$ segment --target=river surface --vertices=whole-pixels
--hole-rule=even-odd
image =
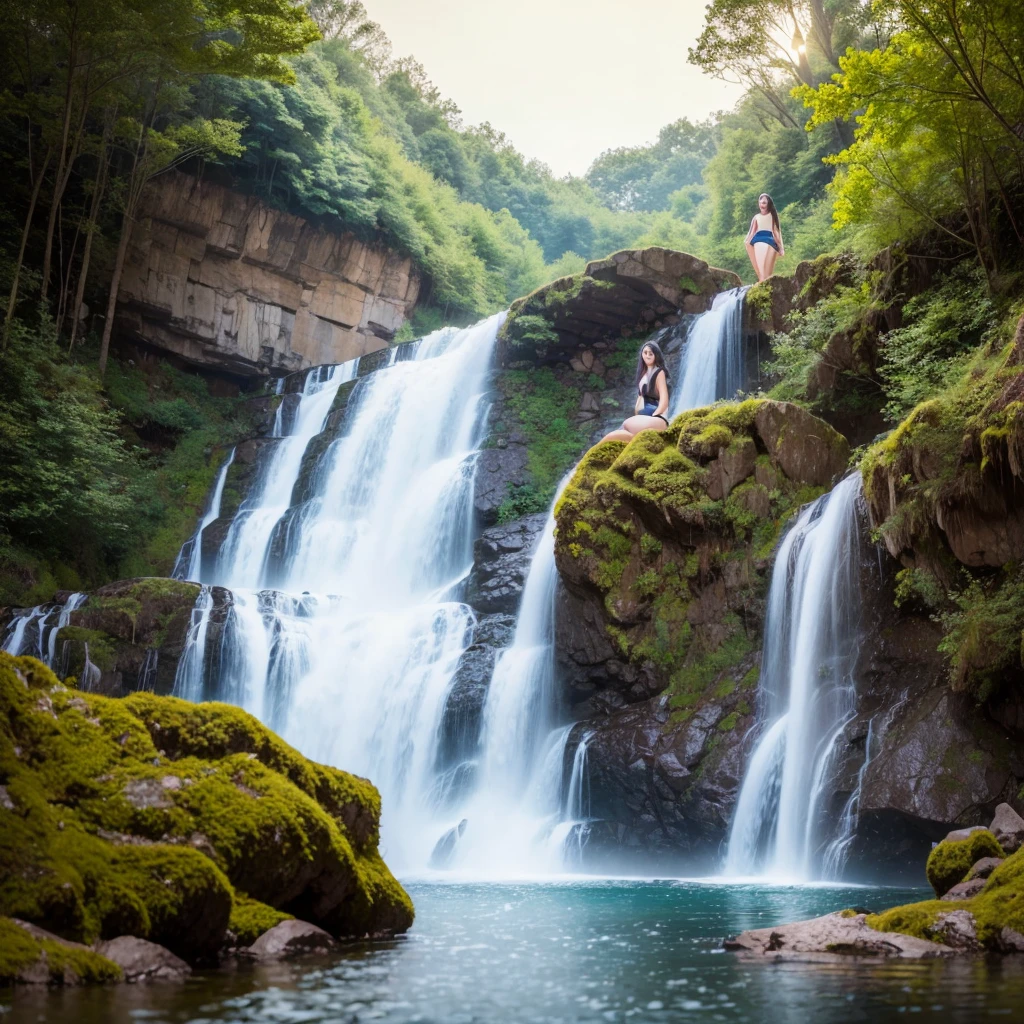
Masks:
[[[774,887],[670,881],[586,881],[543,883],[461,884],[418,882],[407,885],[417,907],[417,922],[408,936],[394,942],[353,947],[332,960],[197,975],[188,983],[0,995],[2,1024],[57,1021],[78,1024],[240,1022],[266,1024],[380,1021],[397,1024],[574,1024],[606,1022],[769,1021],[826,1023],[905,1021],[910,1013],[926,1019],[971,1022],[997,1016],[1017,1019],[1024,1002],[1024,958],[943,962],[864,962],[839,965],[750,964],[722,951],[722,939],[733,932],[812,916],[850,906],[877,908],[928,895],[922,890],[827,887]]]

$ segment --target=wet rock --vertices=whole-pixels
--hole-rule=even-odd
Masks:
[[[458,843],[464,833],[468,823],[468,819],[462,819],[458,825],[448,830],[437,842],[431,855],[430,866],[437,869],[445,869],[451,866]]]
[[[984,857],[1001,857],[1003,852],[993,834],[986,830],[982,829],[961,833],[953,832],[930,852],[926,867],[927,877],[937,896],[941,897],[966,878],[972,866]]]
[[[467,585],[467,602],[483,613],[514,614],[518,608],[529,567],[539,536],[547,517],[542,513],[525,517],[508,524],[494,526],[484,531],[474,545],[474,564]]]
[[[118,581],[95,590],[80,607],[71,613],[69,623],[56,636],[55,669],[61,676],[76,676],[82,689],[113,696],[119,696],[142,688],[166,695],[172,690],[178,664],[184,649],[193,609],[200,590],[199,584],[161,578],[142,578]]]
[[[527,466],[528,454],[526,446],[521,444],[507,444],[504,448],[494,447],[484,449],[478,456],[474,484],[474,508],[481,522],[489,526],[497,522],[498,510],[508,498],[512,489],[530,483],[531,479]]]
[[[990,829],[993,833],[1005,852],[1012,853],[1019,849],[1024,843],[1024,820],[1008,803],[1001,803],[996,807],[995,814]]]
[[[788,478],[814,485],[829,485],[845,471],[849,457],[849,446],[844,437],[802,408],[789,403],[765,402],[759,408],[755,418],[757,430],[773,460]]]
[[[969,910],[959,909],[954,911],[937,915],[932,929],[936,935],[942,938],[944,944],[953,949],[966,952],[980,951],[982,946],[978,939],[977,926],[974,916]]]
[[[189,965],[164,947],[135,936],[121,936],[114,939],[97,943],[95,951],[117,964],[122,970],[125,981],[130,983],[150,981],[182,981],[192,973]]]
[[[747,931],[725,942],[725,949],[753,958],[779,961],[832,962],[854,957],[924,959],[950,956],[955,951],[949,946],[894,932],[879,932],[866,925],[866,915],[839,912],[803,922]]]
[[[454,766],[476,756],[480,732],[483,707],[496,660],[502,650],[512,642],[515,626],[515,617],[508,615],[482,616],[475,625],[471,641],[460,659],[447,696],[442,719],[439,761],[441,765]]]
[[[283,921],[266,931],[253,944],[239,952],[245,957],[261,962],[276,961],[311,955],[323,955],[338,948],[338,944],[328,932],[308,922],[292,919]]]

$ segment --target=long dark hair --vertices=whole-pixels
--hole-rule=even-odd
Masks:
[[[772,198],[768,193],[761,193],[758,197],[758,206],[762,197],[766,198],[768,202],[768,211],[771,215],[775,229],[781,231],[778,213]]]
[[[643,352],[645,348],[650,348],[654,354],[655,360],[655,367],[665,372],[666,384],[668,379],[668,373],[663,354],[657,342],[651,341],[645,341],[641,347],[638,354],[638,364],[635,383],[638,389],[648,368],[643,359]],[[654,377],[656,377],[656,372],[652,377],[652,383]]]

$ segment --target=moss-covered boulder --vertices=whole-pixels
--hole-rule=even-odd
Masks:
[[[959,838],[949,838],[937,844],[929,855],[926,867],[927,879],[939,897],[944,895],[957,884],[965,880],[974,864],[985,858],[1002,858],[1004,853],[994,835],[986,829],[976,829]]]
[[[867,918],[868,925],[877,930],[903,933],[932,941],[942,942],[965,953],[981,950],[1005,953],[1024,953],[1024,851],[1019,851],[1006,859],[989,877],[979,894],[970,899],[960,901],[932,900],[896,907]],[[988,835],[992,843],[996,842],[990,833],[979,832],[975,835]]]
[[[144,578],[118,581],[97,589],[70,615],[68,624],[56,635],[54,668],[61,677],[73,677],[81,688],[109,695],[121,695],[143,687],[168,694],[173,686],[178,664],[183,651],[196,599],[200,592],[199,584],[164,578]]]
[[[239,941],[228,934],[233,925],[245,940],[289,914],[308,920],[339,936],[390,934],[406,930],[412,919],[412,905],[376,850],[379,796],[369,782],[307,760],[244,712],[229,705],[196,705],[143,692],[121,700],[79,692],[63,684],[38,660],[0,656],[0,913],[33,922],[65,938],[88,943],[129,933],[159,943],[190,962],[211,960],[223,946]]]
[[[584,457],[557,506],[556,562],[567,591],[556,610],[557,652],[576,714],[585,720],[578,730],[588,734],[588,766],[594,815],[613,823],[617,839],[657,850],[715,850],[725,835],[743,768],[742,739],[752,722],[767,581],[774,549],[786,522],[801,505],[819,496],[845,468],[849,449],[842,436],[798,407],[760,399],[683,412],[666,432],[644,431],[629,443],[603,442]]]
[[[70,942],[26,922],[0,917],[0,986],[20,984],[62,986],[116,982],[122,980],[122,970],[113,962],[81,943]]]

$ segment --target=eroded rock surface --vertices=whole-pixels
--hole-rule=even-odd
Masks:
[[[118,330],[196,364],[248,375],[344,361],[385,347],[415,306],[421,282],[410,258],[347,234],[336,233],[229,189],[179,173],[160,177],[158,186],[148,190],[133,232],[118,299]]]

